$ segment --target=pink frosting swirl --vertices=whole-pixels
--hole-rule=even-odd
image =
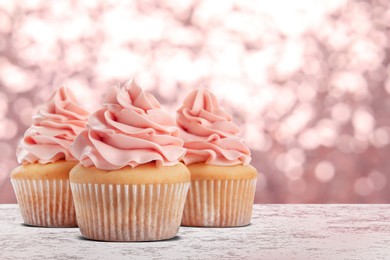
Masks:
[[[187,165],[199,162],[215,165],[248,165],[251,159],[251,154],[248,148],[237,135],[240,129],[232,122],[232,116],[219,107],[217,100],[214,95],[204,88],[200,88],[190,93],[185,100],[182,107],[177,112],[177,123],[182,130],[180,135],[184,142],[184,147],[188,150],[183,158],[184,163]]]
[[[80,161],[83,166],[88,167],[93,165],[97,168],[107,170],[115,170],[127,166],[135,167],[139,165],[155,161],[157,166],[172,166],[178,164],[185,151],[183,147],[183,141],[178,137],[179,131],[174,120],[168,114],[161,110],[159,102],[150,94],[144,91],[133,82],[128,82],[124,87],[114,87],[109,90],[104,99],[103,108],[97,111],[90,116],[88,120],[87,130],[80,133],[76,138],[72,146],[72,152]]]
[[[31,126],[26,132],[17,149],[17,156],[18,162],[24,164],[37,162],[43,164],[57,161],[63,159],[69,161],[76,160],[74,156],[70,153],[70,146],[77,134],[81,132],[85,127],[89,113],[77,104],[74,94],[67,87],[61,87],[53,94],[46,104],[42,105],[37,113],[33,117],[33,122]]]

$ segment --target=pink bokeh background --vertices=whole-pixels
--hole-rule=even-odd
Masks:
[[[253,153],[252,164],[259,170],[256,203],[390,203],[390,121],[389,117],[390,105],[390,1],[280,1],[154,1],[0,1],[0,152],[0,203],[16,201],[9,180],[9,173],[17,164],[15,154],[17,143],[30,124],[33,112],[58,86],[65,85],[74,91],[82,104],[91,111],[97,108],[105,90],[114,84],[135,76],[143,88],[156,96],[166,109],[173,115],[187,93],[198,86],[205,85],[215,94],[224,108],[231,113],[242,130],[241,134]]]

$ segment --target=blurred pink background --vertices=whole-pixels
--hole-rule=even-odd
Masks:
[[[253,153],[252,164],[259,170],[256,203],[390,203],[390,113],[390,33],[390,1],[312,1],[308,0],[292,1],[172,1],[36,1],[0,1],[0,152],[0,203],[16,201],[9,180],[9,173],[17,164],[15,154],[16,145],[31,122],[32,112],[58,87],[65,84],[74,91],[83,105],[91,111],[97,107],[104,91],[111,85],[135,76],[143,88],[153,93],[169,112],[174,113],[186,94],[192,89],[201,85],[208,86],[228,112],[232,113]]]

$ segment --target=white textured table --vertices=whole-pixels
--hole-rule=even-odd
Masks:
[[[17,205],[0,205],[0,259],[128,259],[132,258],[141,259],[289,259],[390,259],[390,205],[255,205],[251,226],[239,228],[195,228],[181,227],[177,237],[167,241],[126,243],[90,241],[82,238],[77,228],[60,229],[56,228],[43,228],[29,227],[21,224],[22,220]]]

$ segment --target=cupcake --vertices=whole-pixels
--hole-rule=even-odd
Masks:
[[[27,225],[49,227],[76,227],[77,225],[74,207],[69,182],[69,171],[78,163],[75,157],[71,154],[70,149],[71,144],[78,133],[84,129],[88,116],[88,112],[79,106],[76,102],[76,98],[70,90],[64,87],[60,87],[51,97],[46,104],[42,105],[37,113],[33,117],[33,122],[30,128],[26,132],[17,149],[17,159],[22,165],[14,169],[11,174],[11,180],[24,221]]]
[[[176,235],[180,226],[185,199],[190,183],[190,175],[187,168],[179,161],[184,154],[183,142],[178,136],[179,132],[174,119],[161,110],[159,102],[150,94],[141,90],[134,82],[128,82],[124,86],[111,88],[106,95],[103,102],[103,108],[92,114],[88,120],[87,129],[77,136],[72,146],[73,154],[80,160],[80,164],[73,168],[70,175],[70,180],[80,232],[85,237],[92,240],[115,241],[147,241],[168,239]]]
[[[240,129],[232,122],[232,116],[220,108],[214,95],[203,87],[190,93],[177,113],[177,123],[181,130],[180,136],[184,141],[184,146],[187,151],[183,160],[191,174],[191,184],[185,204],[182,222],[183,226],[222,227],[244,226],[250,223],[254,198],[257,174],[256,169],[249,165],[251,158],[251,154],[248,148],[237,135]]]

